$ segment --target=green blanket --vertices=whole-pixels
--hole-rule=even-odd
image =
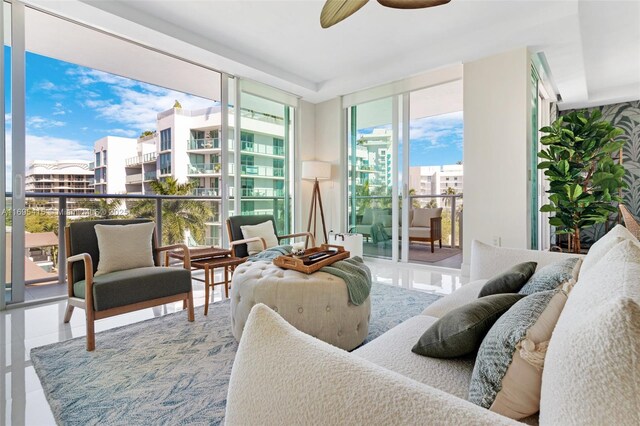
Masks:
[[[346,284],[348,290],[349,298],[352,304],[357,305],[364,303],[369,296],[371,288],[371,273],[361,257],[357,256],[352,258],[336,262],[328,266],[323,267],[319,271],[328,273],[343,279]]]
[[[323,267],[319,271],[328,273],[344,280],[346,284],[349,296],[350,302],[355,305],[360,305],[365,302],[369,296],[371,288],[371,273],[361,257],[356,257],[336,262],[328,266]],[[292,246],[288,245],[284,245],[271,248],[249,257],[247,261],[272,261],[279,256],[289,254],[292,250]]]

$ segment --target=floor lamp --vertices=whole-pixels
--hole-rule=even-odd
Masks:
[[[317,212],[319,207],[324,241],[326,244],[328,240],[320,189],[319,184],[319,180],[327,180],[331,178],[331,164],[329,163],[317,161],[302,161],[302,179],[314,181],[313,194],[310,208],[307,232],[311,232],[312,225],[313,223],[313,234],[316,238]]]

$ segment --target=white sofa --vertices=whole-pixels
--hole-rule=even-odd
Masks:
[[[574,255],[493,247],[473,241],[471,263],[471,282],[452,294],[427,307],[423,313],[404,322],[373,341],[350,353],[345,352],[298,332],[265,306],[258,306],[252,311],[234,365],[229,388],[226,424],[488,424],[520,424],[514,421],[466,401],[474,362],[474,358],[447,360],[430,358],[412,354],[411,349],[423,332],[442,315],[476,298],[487,279],[518,263],[535,260],[540,267]],[[540,415],[524,419],[524,423],[557,424],[640,424],[640,319],[637,308],[640,298],[640,245],[626,241],[634,253],[619,255],[622,238],[611,237],[611,243],[597,248],[589,260],[585,259],[583,265],[593,269],[586,275],[582,271],[562,313],[549,345],[543,377]],[[626,345],[607,354],[611,341],[595,349],[586,334],[598,327],[588,322],[608,314],[613,309],[600,307],[613,303],[632,304],[630,320],[631,326],[611,325]],[[597,263],[615,246],[617,257]],[[585,348],[573,360],[568,354],[581,345]],[[584,369],[565,378],[563,373],[577,366]],[[596,344],[609,334],[606,330],[593,338]]]

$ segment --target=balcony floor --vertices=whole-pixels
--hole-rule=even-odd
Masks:
[[[429,266],[433,266],[460,269],[462,264],[462,249],[455,247],[453,248],[445,246],[439,248],[436,242],[434,253],[431,253],[430,244],[414,243],[409,244],[409,261],[413,263],[423,264]],[[376,244],[369,242],[364,242],[363,252],[365,256],[381,258],[391,258],[392,254],[392,245],[388,243],[382,243]]]

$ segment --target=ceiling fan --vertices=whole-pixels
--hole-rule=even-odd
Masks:
[[[363,7],[369,0],[327,0],[323,7],[320,18],[322,28],[328,28],[345,19]],[[377,0],[381,5],[392,8],[403,9],[413,9],[426,8],[445,4],[450,2],[450,0]]]

